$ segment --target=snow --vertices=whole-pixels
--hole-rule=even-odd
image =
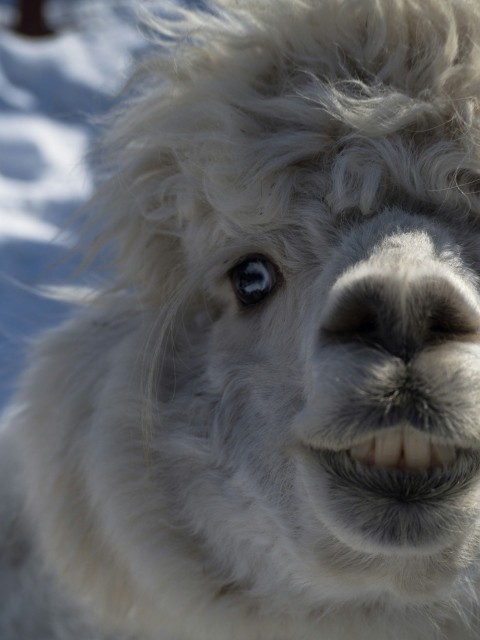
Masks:
[[[75,275],[74,267],[79,258],[71,251],[75,238],[63,231],[79,208],[89,197],[94,187],[94,177],[85,155],[96,133],[95,120],[108,109],[125,80],[134,58],[144,50],[145,42],[136,25],[134,0],[123,2],[119,0],[51,0],[48,5],[51,22],[59,28],[56,36],[42,39],[28,39],[9,31],[8,27],[13,21],[13,3],[0,0],[0,409],[5,406],[15,387],[29,343],[37,333],[59,323],[70,310],[66,300],[73,301],[90,289],[92,274]]]

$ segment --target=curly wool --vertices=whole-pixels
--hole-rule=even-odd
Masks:
[[[476,2],[432,0],[388,0],[384,2],[357,0],[279,0],[273,12],[269,2],[222,2],[216,14],[180,10],[168,33],[164,23],[150,21],[164,47],[142,66],[133,82],[137,93],[117,113],[105,142],[106,169],[113,174],[99,195],[99,221],[103,231],[98,243],[113,242],[117,249],[120,286],[136,285],[147,298],[163,299],[183,278],[182,250],[189,252],[188,236],[201,234],[204,251],[254,227],[280,226],[288,217],[293,202],[317,201],[328,216],[354,209],[368,216],[385,203],[403,205],[413,202],[449,211],[450,215],[464,216],[465,210],[480,212],[479,183],[480,9]],[[165,282],[157,283],[156,274],[177,263]],[[165,36],[176,36],[166,43]]]

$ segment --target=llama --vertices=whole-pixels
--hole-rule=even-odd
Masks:
[[[480,349],[480,8],[475,0],[275,0],[220,0],[208,10],[178,9],[177,21],[154,26],[167,37],[157,52],[140,66],[125,104],[116,110],[104,139],[105,180],[95,199],[91,221],[99,230],[89,255],[106,245],[112,248],[114,271],[110,285],[61,327],[38,340],[2,439],[0,530],[2,600],[0,630],[1,640],[78,640],[128,637],[158,640],[468,640],[480,638],[480,429],[479,425]]]

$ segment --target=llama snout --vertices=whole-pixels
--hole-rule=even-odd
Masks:
[[[476,390],[480,382],[480,297],[463,255],[457,249],[458,245],[447,229],[421,216],[410,216],[397,211],[394,223],[390,211],[365,223],[360,234],[344,237],[319,280],[319,289],[327,290],[314,333],[316,342],[311,348],[310,382],[305,407],[296,423],[303,443],[314,449],[346,452],[355,460],[380,468],[423,470],[454,464],[462,450],[480,451],[480,434],[476,408]]]
[[[431,260],[424,265],[403,265],[393,270],[386,265],[369,267],[368,264],[339,278],[332,289],[323,316],[321,326],[322,339],[326,342],[345,342],[358,341],[373,348],[382,350],[406,362],[410,361],[422,350],[451,340],[478,341],[480,328],[480,305],[475,291],[441,263]]]
[[[326,515],[330,527],[349,544],[372,544],[372,549],[386,546],[407,549],[441,547],[450,540],[443,523],[460,517],[452,502],[466,500],[478,481],[480,464],[480,428],[478,422],[477,393],[480,383],[480,298],[474,278],[470,274],[466,259],[448,230],[422,217],[397,214],[397,221],[390,226],[390,213],[380,215],[378,221],[369,221],[355,238],[346,235],[319,279],[318,286],[327,291],[319,314],[311,365],[311,379],[306,403],[295,425],[305,455],[300,457],[301,474],[314,509]],[[349,510],[338,509],[339,503],[349,503]],[[368,501],[373,511],[369,512],[363,507]],[[403,530],[406,519],[412,526]]]

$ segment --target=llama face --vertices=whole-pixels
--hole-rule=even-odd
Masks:
[[[250,524],[265,510],[275,514],[276,523],[262,524],[262,534],[273,544],[277,537],[289,541],[296,559],[269,557],[270,571],[306,571],[314,592],[319,586],[333,588],[340,576],[369,585],[372,575],[361,563],[379,564],[374,571],[377,589],[428,598],[454,580],[458,554],[466,558],[478,532],[477,502],[480,488],[480,433],[477,422],[477,387],[480,382],[480,309],[475,274],[477,233],[472,225],[470,240],[443,219],[390,207],[365,220],[322,223],[314,233],[308,211],[304,229],[298,216],[296,226],[268,235],[232,248],[230,260],[217,259],[224,269],[209,292],[218,312],[209,319],[199,349],[207,365],[194,384],[208,401],[213,415],[206,433],[210,454],[227,474],[220,481],[232,490],[231,507],[241,514],[244,507],[235,501],[233,488],[242,477],[252,499],[251,523],[245,513],[241,534],[219,524],[216,536],[248,536]],[[234,556],[220,557],[216,561],[236,571]],[[350,558],[340,567],[325,556],[336,554]],[[211,552],[218,557],[221,544]],[[245,543],[245,564],[249,545]]]

